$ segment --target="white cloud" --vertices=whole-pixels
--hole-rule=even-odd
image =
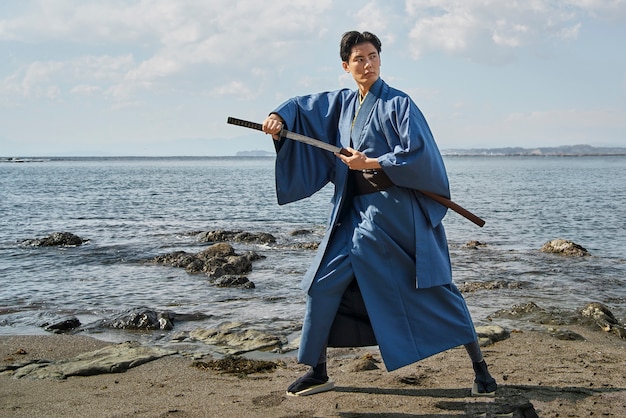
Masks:
[[[43,93],[47,88],[38,85],[51,81],[53,77],[42,74],[61,67],[72,70],[76,77],[75,84],[102,84],[100,89],[114,99],[126,99],[137,91],[150,90],[162,80],[185,76],[186,71],[200,65],[217,66],[214,71],[227,75],[229,65],[239,74],[246,66],[258,61],[277,62],[295,46],[318,36],[318,28],[323,27],[323,14],[333,3],[329,0],[313,2],[284,0],[271,2],[243,1],[143,1],[135,2],[123,1],[109,2],[57,0],[42,0],[31,3],[31,13],[11,19],[0,20],[0,39],[29,43],[45,42],[64,45],[86,45],[102,51],[101,55],[78,56],[62,62],[56,61],[31,63],[25,73],[15,72],[9,79],[23,78],[21,91],[26,96]],[[107,48],[126,51],[117,57],[112,56]],[[91,65],[101,63],[101,69]]]
[[[241,100],[246,100],[250,99],[254,97],[254,92],[249,89],[244,83],[238,81],[234,81],[226,85],[215,87],[211,92],[211,95],[218,98],[220,97],[229,96],[237,97]]]
[[[121,78],[136,65],[134,58],[131,54],[126,54],[117,56],[104,55],[96,56],[80,56],[68,62],[68,67],[71,68],[75,79],[82,80],[93,80],[97,82],[116,82]]]
[[[95,95],[93,94],[98,93],[102,90],[98,86],[82,84],[83,85],[77,85],[73,87],[70,91],[70,93],[77,95],[81,95],[90,96]]]
[[[44,62],[37,61],[33,63],[27,68],[17,89],[25,96],[33,98],[43,98],[54,99],[59,96],[60,89],[55,83],[56,76],[61,73],[64,66],[62,63],[54,61]]]
[[[529,31],[528,25],[518,24],[509,25],[505,19],[500,19],[495,22],[495,28],[492,37],[494,44],[509,47],[519,47],[522,43],[520,39],[523,35]]]
[[[407,14],[413,21],[410,33],[411,49],[414,58],[419,58],[429,51],[436,50],[467,57],[476,61],[487,62],[501,62],[510,59],[512,50],[517,48],[572,40],[578,37],[585,18],[601,16],[605,18],[612,15],[615,20],[619,15],[623,21],[626,17],[626,1],[590,0],[535,0],[527,2],[505,2],[498,0],[445,0],[439,1],[407,0],[406,5]]]
[[[388,31],[389,20],[394,21],[394,13],[388,2],[383,3],[374,1],[368,3],[356,11],[356,16],[359,23],[353,30],[365,31],[366,30],[378,34],[382,34]],[[382,38],[381,41],[385,42]]]
[[[22,98],[30,99],[45,98],[53,100],[62,98],[64,91],[75,93],[79,92],[84,93],[88,85],[91,93],[104,90],[102,85],[108,85],[112,83],[119,83],[134,64],[134,60],[131,55],[115,56],[102,55],[104,56],[83,56],[64,61],[35,61],[5,78],[1,83],[2,87],[0,91],[13,95],[15,99]]]

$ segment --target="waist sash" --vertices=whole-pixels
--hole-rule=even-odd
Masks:
[[[381,170],[351,170],[350,174],[353,186],[353,193],[355,196],[372,193],[390,188],[394,185],[387,175]]]

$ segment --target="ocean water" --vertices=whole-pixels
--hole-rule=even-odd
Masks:
[[[285,206],[277,205],[274,191],[273,158],[200,158],[72,158],[0,163],[0,335],[46,334],[41,325],[75,315],[85,327],[83,333],[114,342],[137,338],[157,343],[178,332],[211,327],[230,321],[242,322],[250,328],[296,337],[306,303],[298,284],[315,251],[295,248],[295,242],[319,242],[329,209],[330,187],[308,199]],[[605,303],[622,323],[626,317],[626,157],[471,157],[445,156],[454,201],[486,220],[482,229],[451,211],[445,219],[456,285],[471,282],[502,282],[504,286],[464,293],[475,324],[497,323],[509,328],[529,328],[537,325],[493,315],[497,312],[530,301],[545,309],[575,312],[591,301]],[[192,232],[218,229],[271,233],[278,241],[270,245],[231,243],[239,253],[250,249],[266,257],[256,262],[247,277],[256,284],[254,289],[214,288],[203,275],[189,275],[183,270],[141,262],[154,256],[180,250],[198,252],[209,244],[198,242]],[[176,322],[174,330],[139,333],[88,326],[138,307],[195,315],[200,320]],[[90,240],[81,246],[68,248],[23,246],[21,241],[66,231]],[[543,243],[556,238],[570,239],[590,251],[592,257],[571,258],[539,252]],[[473,239],[486,245],[474,250],[464,245]],[[310,230],[309,234],[293,235],[294,230]]]

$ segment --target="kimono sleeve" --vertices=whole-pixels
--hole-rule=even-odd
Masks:
[[[333,153],[302,143],[283,138],[275,143],[277,153],[275,169],[276,185],[276,191],[279,205],[296,201],[310,196],[334,180],[334,173],[336,158]],[[297,97],[287,100],[272,112],[277,114],[283,119],[288,130],[320,140],[335,145],[339,142],[338,126],[342,100],[343,91],[337,91]]]
[[[423,114],[408,96],[398,95],[392,100],[384,102],[386,108],[380,113],[386,116],[380,122],[386,138],[392,151],[379,157],[378,161],[394,184],[415,190],[416,197],[422,209],[433,227],[437,226],[448,211],[446,207],[426,197],[417,191],[422,190],[433,192],[446,197],[450,197],[448,178],[442,157]]]

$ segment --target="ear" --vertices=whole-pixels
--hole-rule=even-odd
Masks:
[[[343,69],[347,72],[350,72],[349,67],[347,62],[343,61],[342,64]]]

